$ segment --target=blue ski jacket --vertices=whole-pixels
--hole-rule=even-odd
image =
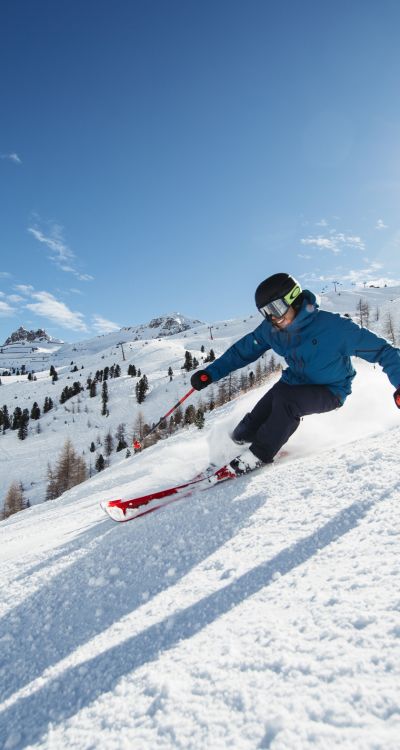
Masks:
[[[378,363],[383,369],[392,385],[397,389],[400,385],[400,350],[389,344],[387,340],[378,336],[368,329],[361,327],[348,318],[336,313],[320,310],[314,294],[307,290],[303,290],[304,299],[301,308],[291,324],[281,331],[274,327],[271,322],[265,320],[251,333],[245,335],[206,368],[213,381],[217,381],[234,371],[253,362],[270,349],[283,357],[288,366],[282,373],[282,381],[290,385],[321,384],[327,386],[342,403],[351,392],[351,385],[356,372],[351,361],[351,356],[357,356],[371,363]]]

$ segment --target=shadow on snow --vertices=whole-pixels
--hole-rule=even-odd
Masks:
[[[316,553],[353,529],[375,504],[388,496],[386,491],[382,496],[368,501],[354,503],[339,513],[316,531],[285,549],[271,559],[257,566],[223,588],[215,592],[136,635],[79,665],[66,669],[64,673],[51,680],[30,696],[22,698],[3,713],[3,726],[8,728],[8,732],[18,732],[23,748],[23,740],[34,743],[48,730],[49,722],[56,723],[71,717],[105,693],[112,691],[122,677],[159,658],[162,653],[171,649],[179,643],[194,636],[223,615],[274,581],[275,574],[285,575],[311,558]],[[236,503],[234,507],[238,514],[233,524],[232,503],[221,501],[223,508],[218,507],[223,523],[221,529],[211,523],[196,531],[191,523],[190,532],[197,535],[196,545],[200,544],[199,554],[193,555],[179,569],[178,578],[200,558],[209,553],[223,542],[243,520],[244,516],[255,510],[260,503],[254,502]],[[124,596],[128,596],[130,606],[123,606],[123,601],[112,602],[112,606],[117,608],[117,617],[138,604],[136,591],[124,588]],[[168,553],[167,565],[176,560],[171,549]],[[74,645],[67,635],[67,653]],[[36,671],[37,675],[44,666],[38,662]],[[165,525],[169,521],[165,518],[158,520]],[[49,664],[54,663],[54,657],[47,660]],[[151,579],[145,574],[148,586]],[[92,619],[89,630],[95,625]],[[164,587],[157,584],[158,591]],[[89,632],[85,631],[85,637],[89,637]],[[156,593],[153,586],[151,595]],[[102,620],[102,628],[107,624]],[[58,652],[57,659],[63,655]],[[110,620],[118,619],[114,615]],[[29,680],[35,675],[29,674]]]

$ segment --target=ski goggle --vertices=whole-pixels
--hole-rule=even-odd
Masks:
[[[263,306],[259,308],[260,313],[266,318],[269,319],[272,317],[280,318],[286,314],[289,308],[300,294],[301,293],[301,289],[299,285],[295,285],[290,292],[283,297],[279,298],[267,303]]]

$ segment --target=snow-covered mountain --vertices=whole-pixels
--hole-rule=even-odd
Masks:
[[[288,444],[288,454],[270,468],[185,499],[151,515],[124,525],[113,524],[100,509],[99,500],[130,496],[185,481],[214,461],[219,465],[238,451],[228,436],[233,426],[256,403],[268,384],[208,413],[203,431],[192,426],[128,459],[112,452],[110,467],[52,501],[42,504],[47,460],[53,461],[68,435],[88,460],[88,446],[124,421],[131,432],[139,409],[134,394],[135,379],[126,374],[131,363],[148,375],[151,390],[141,408],[148,423],[157,419],[189,389],[189,376],[181,369],[187,349],[201,362],[212,346],[216,355],[261,321],[257,314],[244,319],[201,324],[172,335],[135,340],[134,336],[96,339],[57,360],[58,381],[52,382],[47,367],[30,382],[25,375],[2,377],[1,404],[28,406],[50,394],[57,408],[40,418],[41,432],[31,423],[28,438],[21,442],[11,430],[0,436],[2,496],[12,478],[21,479],[34,506],[0,523],[0,644],[0,747],[9,750],[160,748],[164,750],[254,750],[259,747],[274,750],[397,750],[400,727],[400,607],[399,596],[400,484],[398,476],[399,413],[394,406],[391,386],[382,372],[359,360],[353,395],[339,411],[306,418]],[[58,398],[65,386],[115,362],[122,367],[121,377],[109,380],[109,416],[101,416],[101,395],[90,398],[87,391],[61,405]],[[398,296],[381,303],[380,326],[383,307],[395,316]],[[347,296],[345,312],[355,315],[359,298]],[[331,304],[332,295],[324,295],[323,306]],[[198,404],[203,394],[195,394],[190,403]],[[166,373],[173,366],[173,381]]]
[[[25,356],[25,350],[14,351],[16,346],[32,344],[25,340],[7,345],[0,353],[0,407],[6,405],[11,416],[16,406],[31,411],[34,401],[42,409],[47,396],[54,402],[54,410],[42,415],[38,423],[30,421],[28,439],[20,441],[15,431],[9,430],[0,437],[0,507],[11,481],[22,481],[30,502],[34,504],[42,501],[45,493],[48,461],[54,463],[68,435],[93,471],[95,457],[103,450],[105,434],[110,431],[114,436],[119,424],[125,424],[128,440],[132,439],[139,410],[147,424],[155,423],[190,387],[189,377],[182,368],[186,350],[190,351],[201,365],[210,349],[218,356],[240,337],[255,328],[260,323],[260,315],[256,312],[245,318],[204,323],[177,313],[162,316],[147,323],[72,344],[50,341],[35,342],[34,351]],[[359,302],[367,297],[370,308],[370,327],[385,335],[384,324],[387,314],[393,316],[395,329],[400,332],[400,287],[332,292],[322,296],[321,307],[357,316]],[[97,371],[113,365],[120,364],[122,377],[108,381],[109,397],[108,416],[101,416],[101,384],[96,398],[90,398],[86,383]],[[130,363],[147,376],[151,388],[146,400],[139,408],[135,394],[136,379],[126,375]],[[63,406],[59,402],[62,391],[77,381],[85,388],[79,396],[69,400]],[[33,368],[36,380],[28,380],[28,374],[1,376],[1,372],[10,372],[12,367],[20,372],[24,365],[26,374]],[[50,364],[57,368],[58,381],[54,383],[50,375]],[[190,401],[196,405],[201,402],[202,394],[195,394]],[[97,455],[88,453],[92,441],[97,446]],[[122,459],[114,450],[110,458],[111,463]],[[173,369],[173,381],[168,376],[169,366]],[[381,311],[377,320],[376,310]]]
[[[23,511],[0,524],[1,598],[0,747],[11,749],[157,748],[168,750],[276,749],[398,750],[400,707],[399,484],[398,471],[399,418],[385,376],[365,364],[360,370],[353,396],[341,411],[306,419],[291,440],[288,456],[271,468],[183,500],[159,512],[124,525],[113,524],[99,509],[99,499],[122,497],[189,478],[209,462],[233,454],[227,432],[261,394],[254,391],[210,414],[203,432],[192,427],[99,474],[58,499]]]
[[[0,349],[0,375],[2,370],[11,368],[20,369],[23,365],[27,370],[35,370],[43,368],[46,363],[59,364],[67,364],[74,355],[95,355],[126,342],[157,339],[168,336],[180,334],[197,326],[202,322],[174,312],[153,319],[147,323],[136,326],[124,327],[117,331],[74,343],[65,343],[48,336],[44,331],[30,332],[21,327],[9,337]]]

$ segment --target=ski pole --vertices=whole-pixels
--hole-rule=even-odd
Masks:
[[[152,428],[147,434],[146,437],[154,432],[158,428],[162,421],[168,418],[186,399],[191,396],[196,389],[195,388],[191,388],[165,415],[161,417],[157,423]]]

